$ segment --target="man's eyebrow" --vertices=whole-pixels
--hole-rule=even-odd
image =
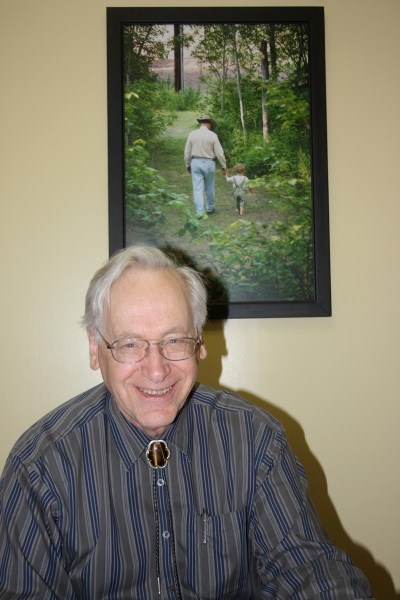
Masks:
[[[176,327],[172,328],[165,332],[159,339],[163,339],[169,336],[177,335],[181,335],[183,334],[188,335],[188,328],[181,326]],[[125,339],[146,339],[142,335],[136,334],[132,332],[124,332],[113,338],[117,341]]]

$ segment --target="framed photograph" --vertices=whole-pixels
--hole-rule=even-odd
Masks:
[[[331,316],[331,301],[324,34],[324,12],[322,7],[176,8],[107,8],[109,204],[109,254],[129,245],[153,244],[200,271],[205,277],[209,294],[209,315],[211,319],[239,318]]]

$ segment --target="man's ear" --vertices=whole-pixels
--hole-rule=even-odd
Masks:
[[[201,360],[206,358],[207,354],[206,346],[205,346],[203,337],[201,335],[200,339],[198,351],[198,359],[200,359]]]
[[[99,345],[97,339],[97,333],[96,329],[92,328],[87,328],[87,333],[89,341],[90,364],[91,370],[95,370],[99,369],[99,362],[98,353]]]

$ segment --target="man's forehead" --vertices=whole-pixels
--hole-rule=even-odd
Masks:
[[[192,337],[195,333],[194,323],[190,312],[175,302],[174,311],[168,308],[165,310],[160,309],[160,305],[156,303],[151,303],[147,306],[137,304],[130,306],[116,308],[107,312],[105,317],[104,330],[113,340],[125,338],[162,339],[172,335],[187,336]],[[176,306],[179,310],[175,310]]]
[[[151,293],[163,295],[167,293],[177,296],[185,295],[186,290],[183,282],[177,273],[169,269],[129,269],[124,272],[111,288],[110,296],[116,296],[120,295],[125,296],[128,294],[133,297],[137,297],[138,299]]]
[[[156,317],[166,319],[168,314],[182,314],[182,320],[192,320],[190,306],[185,285],[176,272],[169,270],[149,270],[127,271],[111,289],[109,302],[105,312],[105,317],[113,321],[117,318],[121,319],[125,317],[132,318],[140,318],[145,314],[147,319],[152,312],[156,313]]]

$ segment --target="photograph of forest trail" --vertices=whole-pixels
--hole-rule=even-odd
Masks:
[[[124,187],[126,244],[151,244],[170,251],[201,271],[209,281],[210,303],[239,302],[308,302],[314,299],[314,268],[309,55],[309,33],[307,23],[221,24],[125,24],[123,31],[124,144]],[[215,186],[215,213],[196,219],[191,181],[183,157],[187,135],[199,126],[196,118],[207,113],[216,121],[215,131],[223,147],[230,176],[234,174],[234,164],[244,163],[251,190],[246,197],[244,215],[239,217],[230,185],[217,162]]]

